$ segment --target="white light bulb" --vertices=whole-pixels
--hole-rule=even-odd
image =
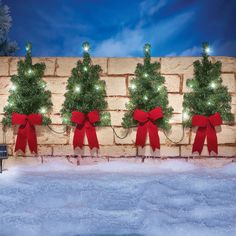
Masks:
[[[78,93],[82,90],[81,89],[79,85],[77,85],[76,87],[75,85],[74,91]]]
[[[14,103],[13,102],[9,102],[8,104],[9,106],[13,106]]]
[[[188,112],[186,111],[184,111],[183,114],[183,120],[185,121],[189,119],[190,117]]]
[[[210,86],[213,90],[214,89],[217,87],[217,84],[214,82],[211,82]]]
[[[148,74],[146,73],[144,73],[144,77],[147,78],[148,76]]]
[[[67,116],[66,118],[65,116],[63,119],[64,122],[67,122],[68,120]]]
[[[95,89],[98,90],[100,90],[100,86],[99,85],[95,85]]]
[[[211,53],[211,48],[210,47],[206,47],[205,50],[206,53],[209,54]]]
[[[40,113],[45,114],[47,110],[45,110],[47,109],[43,107],[40,109]]]
[[[207,105],[211,105],[213,104],[209,101],[208,100]]]
[[[142,98],[145,100],[148,100],[148,97],[146,95]]]
[[[130,87],[133,91],[134,90],[136,89],[136,86],[133,82]]]
[[[34,71],[30,68],[28,71],[28,73],[30,76],[33,72]]]
[[[88,71],[88,68],[86,67],[83,68],[84,71]]]
[[[157,87],[157,91],[159,91],[164,87],[160,85],[160,86]]]
[[[83,50],[86,52],[90,51],[89,50],[89,46],[85,45],[87,46],[84,46]]]
[[[12,91],[15,91],[17,87],[16,86],[14,83],[11,88]]]

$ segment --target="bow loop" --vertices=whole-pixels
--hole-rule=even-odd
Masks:
[[[211,151],[214,151],[217,155],[218,151],[217,137],[216,135],[215,126],[221,125],[222,121],[221,117],[219,113],[215,113],[215,114],[208,117],[207,117],[200,115],[194,115],[192,119],[192,126],[198,126],[197,132],[194,141],[192,152],[193,152],[197,151],[200,155],[204,146],[205,138],[207,138],[207,145],[209,153],[211,153]]]
[[[17,138],[15,147],[15,151],[22,150],[25,154],[26,145],[28,140],[28,142],[29,148],[32,154],[33,152],[37,154],[37,139],[35,127],[34,125],[42,125],[42,115],[40,114],[32,114],[28,115],[16,113],[12,113],[12,124],[15,125],[21,125],[18,129]]]
[[[82,148],[84,144],[84,139],[86,133],[88,141],[88,142],[91,149],[95,147],[98,148],[99,148],[98,140],[97,139],[96,130],[93,124],[100,120],[99,114],[97,110],[93,110],[87,114],[77,111],[73,111],[71,121],[77,124],[74,135],[73,142],[74,150],[77,146],[78,147]]]
[[[152,110],[148,112],[145,112],[139,109],[136,109],[133,114],[133,119],[139,122],[139,123],[136,136],[136,145],[144,147],[146,140],[147,132],[149,132],[149,134],[150,144],[154,152],[156,148],[160,149],[160,142],[158,132],[158,127],[153,122],[158,119],[163,117],[162,111],[161,107],[157,107]]]

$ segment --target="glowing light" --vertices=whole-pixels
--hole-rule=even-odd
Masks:
[[[88,42],[84,42],[83,45],[83,50],[84,52],[88,52],[90,48],[90,46]]]
[[[146,73],[145,72],[143,76],[146,78],[148,77],[148,74]]]
[[[211,101],[209,101],[208,100],[207,105],[212,105]]]
[[[132,83],[130,87],[132,90],[135,90],[137,86],[135,85],[137,84]]]
[[[145,44],[144,47],[145,52],[150,52],[151,46],[150,44]]]
[[[208,54],[210,54],[212,51],[210,47],[208,45],[205,49],[205,52]]]
[[[217,87],[217,84],[214,82],[211,82],[210,86],[213,90],[214,89]]]
[[[160,86],[157,87],[157,91],[159,91],[164,87],[160,85]]]
[[[13,106],[15,104],[13,102],[9,102],[8,104],[9,106]]]
[[[190,118],[189,113],[186,111],[184,111],[183,114],[183,120],[186,121]]]
[[[76,87],[75,85],[74,91],[78,93],[81,91],[81,88],[78,84]]]
[[[88,68],[86,66],[82,69],[85,71],[88,71]]]
[[[47,112],[46,108],[42,107],[40,110],[40,113],[45,114]]]
[[[30,52],[32,48],[32,44],[31,43],[27,43],[25,47],[26,51],[29,52]]]
[[[11,88],[12,91],[14,91],[18,88],[17,87],[14,83]]]
[[[30,67],[27,72],[27,73],[30,77],[33,73],[33,71]]]
[[[145,100],[148,100],[148,97],[146,95],[142,98]]]
[[[95,89],[98,90],[100,90],[101,87],[99,85],[95,85]]]
[[[67,116],[66,118],[65,116],[63,119],[64,122],[67,122],[68,120]]]

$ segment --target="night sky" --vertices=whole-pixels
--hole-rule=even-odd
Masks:
[[[33,56],[81,56],[81,45],[83,41],[89,41],[91,45],[91,52],[92,56],[100,57],[104,56],[117,57],[142,56],[142,51],[143,45],[147,42],[152,45],[152,56],[184,56],[199,55],[201,51],[201,42],[206,41],[210,43],[212,50],[212,55],[227,56],[236,56],[236,0],[119,0],[3,0],[3,2],[9,6],[13,20],[10,34],[10,38],[17,41],[20,48],[17,54],[24,55],[24,45],[27,40],[33,42]]]

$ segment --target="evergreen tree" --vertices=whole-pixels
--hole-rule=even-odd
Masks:
[[[16,42],[10,42],[8,38],[8,34],[11,27],[12,18],[11,17],[9,13],[9,9],[8,6],[2,4],[1,0],[0,1],[0,56],[7,56],[12,54],[17,50],[17,46]]]
[[[100,73],[103,71],[99,65],[92,65],[92,64],[89,52],[89,45],[86,41],[83,45],[83,61],[79,60],[76,67],[72,69],[71,75],[67,83],[67,91],[64,96],[65,96],[65,100],[62,106],[61,113],[63,117],[63,123],[70,125],[76,125],[71,122],[72,112],[77,111],[87,114],[96,109],[99,113],[100,119],[95,125],[102,126],[110,124],[110,114],[104,111],[107,109],[107,103],[104,98],[106,96],[105,85],[105,81],[100,80]]]
[[[169,119],[171,118],[173,112],[173,108],[168,106],[168,96],[166,87],[164,85],[165,79],[160,73],[160,63],[157,62],[151,63],[150,51],[151,47],[149,44],[145,44],[144,49],[144,64],[137,64],[135,72],[135,77],[132,81],[129,89],[130,101],[126,105],[127,111],[124,116],[122,126],[125,128],[136,126],[138,122],[133,119],[133,114],[136,109],[140,109],[146,112],[148,112],[156,107],[161,107],[163,114],[163,119],[157,119],[154,123],[160,128],[166,130],[170,129]]]
[[[192,92],[184,94],[183,111],[183,119],[184,125],[190,127],[192,118],[195,114],[196,115],[210,116],[216,113],[220,113],[222,120],[227,121],[233,121],[234,119],[233,115],[231,112],[231,96],[228,91],[227,87],[222,85],[221,72],[221,62],[212,63],[209,59],[209,48],[208,43],[203,43],[202,46],[203,49],[201,62],[198,60],[194,62],[194,79],[188,79],[186,83],[187,86],[192,89]]]
[[[41,113],[43,118],[43,124],[46,125],[52,121],[46,115],[52,107],[51,96],[51,91],[45,90],[46,84],[42,79],[44,72],[45,68],[45,64],[43,63],[32,64],[31,51],[32,46],[30,42],[26,46],[26,53],[25,60],[20,60],[18,63],[17,75],[13,75],[11,78],[12,86],[9,92],[8,103],[4,108],[5,116],[2,121],[4,125],[11,125],[12,123],[11,117],[13,112],[27,115],[35,113]]]

